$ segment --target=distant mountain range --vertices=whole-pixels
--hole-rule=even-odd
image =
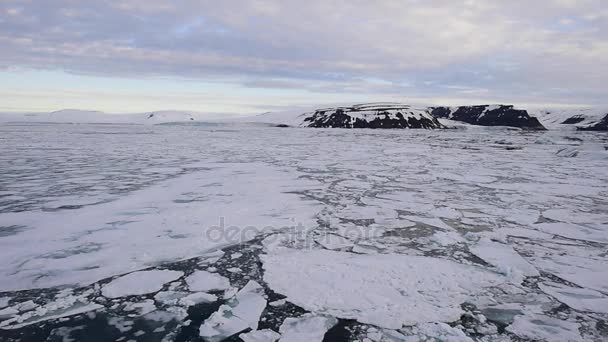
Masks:
[[[149,125],[175,123],[220,122],[229,123],[251,123],[278,126],[330,128],[411,128],[442,129],[456,126],[461,127],[468,125],[513,127],[530,130],[561,129],[573,129],[593,131],[608,131],[608,110],[592,109],[519,109],[511,105],[483,105],[450,107],[414,106],[397,103],[367,103],[306,110],[294,110],[261,114],[256,116],[240,117],[236,115],[175,111],[161,111],[131,114],[111,114],[95,111],[86,111],[69,109],[47,113],[0,114],[0,122],[58,123],[139,124]]]
[[[592,109],[519,109],[512,105],[485,105],[445,107],[412,106],[398,103],[369,103],[318,109],[305,112],[301,110],[261,114],[257,116],[241,119],[241,121],[272,124],[284,126],[305,127],[373,128],[420,128],[435,129],[448,128],[456,126],[461,127],[468,125],[513,127],[530,130],[561,129],[572,129],[605,131],[608,120],[608,110]]]

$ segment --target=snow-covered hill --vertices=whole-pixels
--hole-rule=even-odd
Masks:
[[[396,103],[369,103],[367,104],[360,104],[346,105],[316,109],[297,109],[286,111],[261,114],[253,117],[238,119],[242,122],[278,125],[286,125],[296,127],[323,127],[346,128],[446,128],[427,112],[427,107],[415,108],[409,105]]]
[[[155,124],[197,122],[214,121],[234,117],[232,114],[206,113],[179,111],[158,111],[142,113],[126,114],[113,114],[96,111],[90,111],[71,109],[63,110],[45,113],[12,113],[0,114],[0,122],[18,122],[41,123],[67,123],[78,124],[89,123],[112,124]]]
[[[309,127],[315,127],[320,128],[324,127],[345,128],[423,128],[427,129],[446,128],[439,121],[428,112],[427,108],[414,108],[408,105],[392,103],[374,103],[372,104],[361,104],[350,106],[319,109],[312,113],[306,114],[302,125]]]
[[[365,104],[342,104],[330,107],[300,107],[277,112],[270,112],[253,116],[243,116],[221,113],[206,113],[182,111],[159,111],[129,114],[114,114],[95,111],[68,109],[45,113],[0,113],[0,122],[57,123],[83,124],[88,123],[113,124],[153,124],[212,122],[227,124],[258,124],[275,126],[282,125],[294,127],[337,127],[360,128],[424,128],[467,127],[471,125],[494,126],[509,126],[523,128],[540,128],[541,123],[547,129],[573,130],[577,129],[606,130],[608,108],[542,108],[538,107],[518,109],[512,106],[496,105],[441,107],[419,105],[415,106],[397,103],[369,103]]]
[[[536,130],[544,130],[546,129],[539,121],[536,117],[530,116],[526,110],[522,109],[517,109],[510,105],[478,105],[474,106],[446,107],[432,107],[428,109],[435,117],[440,118],[463,122],[474,125],[487,126],[502,126]]]

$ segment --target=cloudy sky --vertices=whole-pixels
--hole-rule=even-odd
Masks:
[[[0,111],[45,111],[66,108],[94,109],[115,112],[129,112],[168,109],[220,112],[255,113],[295,105],[394,100],[407,102],[459,104],[489,102],[524,104],[570,104],[607,105],[608,57],[608,5],[605,0],[315,0],[243,0],[239,1],[223,0],[0,0]]]

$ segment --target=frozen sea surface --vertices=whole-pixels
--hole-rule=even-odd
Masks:
[[[0,127],[0,341],[61,341],[65,340],[174,341],[218,340],[280,341],[417,341],[422,339],[454,341],[603,341],[608,339],[608,135],[572,131],[522,132],[517,130],[478,128],[451,130],[358,130],[274,128],[239,124],[142,126],[118,125],[7,124]]]

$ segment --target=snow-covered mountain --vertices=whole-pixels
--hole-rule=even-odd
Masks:
[[[546,129],[539,121],[536,117],[530,116],[526,110],[513,108],[515,107],[511,105],[478,105],[474,106],[446,107],[433,107],[429,108],[429,112],[435,117],[440,118],[463,122],[474,125],[485,126],[502,126],[536,130],[544,130]]]

